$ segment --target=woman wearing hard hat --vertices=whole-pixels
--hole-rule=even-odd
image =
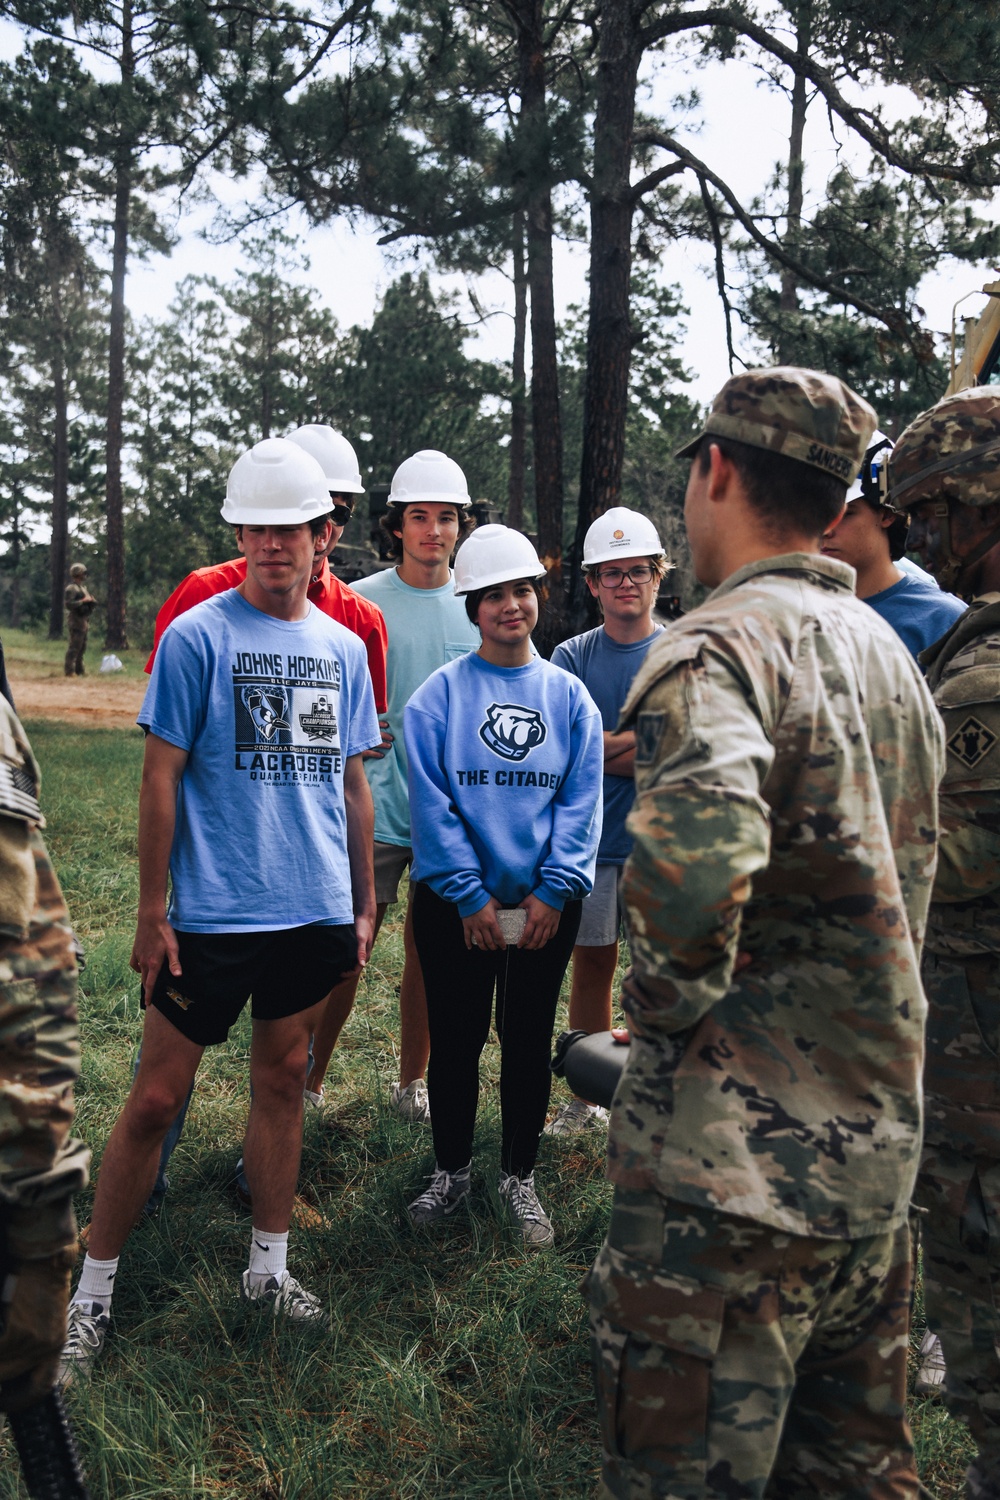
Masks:
[[[600,713],[580,681],[533,654],[530,636],[539,616],[535,582],[545,571],[528,539],[505,526],[482,526],[461,546],[455,561],[455,588],[482,637],[481,648],[437,670],[411,698],[405,716],[414,858],[414,934],[427,994],[431,1049],[428,1077],[436,1166],[429,1187],[409,1206],[411,1221],[420,1226],[451,1214],[469,1193],[480,1054],[488,1036],[494,995],[501,1050],[502,1147],[499,1194],[530,1248],[552,1245],[554,1230],[535,1192],[533,1172],[549,1099],[549,1058],[557,999],[579,925],[581,900],[592,889],[601,822],[603,739]]]

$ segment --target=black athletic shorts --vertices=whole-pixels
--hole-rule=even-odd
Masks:
[[[357,964],[357,942],[354,924],[333,926],[311,925],[274,931],[210,934],[176,931],[182,975],[173,976],[166,961],[160,969],[150,1001],[183,1035],[200,1047],[224,1042],[250,996],[254,1020],[275,1020],[294,1015],[319,1003]]]

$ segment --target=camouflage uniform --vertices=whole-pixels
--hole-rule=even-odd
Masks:
[[[654,645],[622,716],[636,731],[637,803],[628,824],[636,843],[624,877],[634,961],[624,994],[635,1035],[611,1116],[608,1171],[617,1189],[608,1238],[590,1276],[594,1356],[605,1447],[604,1497],[751,1500],[758,1496],[903,1497],[920,1492],[903,1408],[910,1283],[908,1204],[919,1152],[923,998],[917,967],[934,865],[941,729],[918,670],[894,633],[853,596],[854,570],[811,554],[791,554],[744,565]],[[869,434],[858,432],[858,463]]]
[[[977,1443],[978,1458],[969,1475],[969,1494],[1000,1497],[1000,1155],[1000,652],[1000,593],[980,596],[945,637],[920,656],[945,726],[946,766],[941,788],[940,854],[929,919],[922,973],[929,1007],[925,1072],[925,1147],[914,1199],[925,1211],[921,1226],[924,1304],[928,1327],[940,1337],[947,1368],[946,1397],[954,1414],[964,1419]],[[905,507],[930,499],[940,507],[940,536],[931,558],[938,576],[959,580],[964,561],[951,555],[949,501],[974,505],[1000,500],[996,453],[982,451],[1000,438],[1000,399],[995,391],[977,389],[948,399],[910,425],[890,466],[890,484]]]
[[[38,804],[39,772],[22,729],[7,702],[0,698],[0,1228],[3,1232],[0,1242],[0,1409],[15,1410],[33,1403],[53,1385],[65,1331],[70,1273],[77,1247],[71,1195],[86,1183],[89,1153],[68,1135],[73,1116],[72,1085],[79,1072],[76,967],[73,940],[62,895],[38,829],[43,821]]]
[[[85,675],[84,656],[89,628],[89,617],[93,609],[95,601],[82,580],[86,578],[86,570],[82,564],[74,564],[70,571],[71,580],[64,590],[64,601],[68,616],[68,645],[64,665],[64,676]]]

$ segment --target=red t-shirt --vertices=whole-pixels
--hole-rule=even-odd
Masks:
[[[365,645],[377,711],[382,715],[387,711],[387,688],[386,669],[387,631],[383,615],[375,605],[341,582],[330,570],[328,560],[324,558],[320,573],[313,578],[308,589],[308,599],[324,613],[355,633]],[[145,667],[147,673],[151,672],[157,649],[164,632],[172,621],[195,605],[242,583],[246,576],[246,559],[241,557],[220,564],[196,570],[187,576],[166,600],[156,616],[153,648]]]

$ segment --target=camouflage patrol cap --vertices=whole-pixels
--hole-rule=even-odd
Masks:
[[[69,569],[69,573],[71,577],[80,576],[85,576],[88,570],[84,564],[78,562],[71,565]]]
[[[917,416],[901,435],[890,457],[888,477],[890,503],[904,511],[927,499],[954,500],[977,508],[1000,501],[1000,390],[990,387],[973,387],[946,397],[933,407]]]
[[[693,457],[704,436],[719,436],[790,457],[840,479],[847,488],[857,475],[877,422],[873,409],[837,377],[795,366],[747,371],[728,380],[713,403],[702,433],[675,454],[679,457]]]

